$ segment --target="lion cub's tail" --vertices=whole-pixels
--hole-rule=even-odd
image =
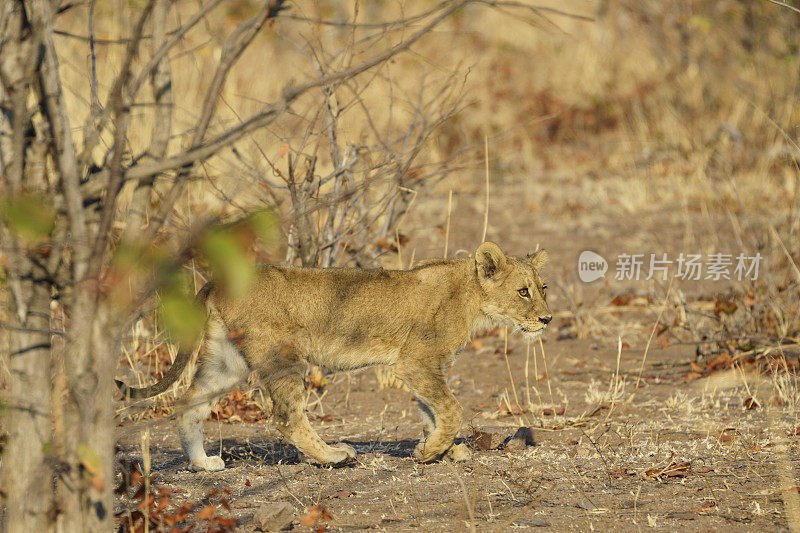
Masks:
[[[140,388],[133,388],[118,380],[114,381],[125,398],[134,399],[139,399],[148,398],[159,394],[167,390],[173,383],[179,379],[189,360],[193,351],[193,346],[180,346],[175,360],[173,364],[161,380],[148,387]],[[213,282],[209,282],[204,285],[196,295],[196,302],[204,306],[213,287]]]

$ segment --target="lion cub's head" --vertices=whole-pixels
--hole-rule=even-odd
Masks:
[[[481,310],[497,323],[507,325],[519,330],[527,337],[533,339],[538,338],[552,319],[552,315],[546,301],[546,287],[538,273],[547,260],[547,254],[543,249],[523,259],[505,255],[497,245],[491,242],[484,242],[477,250],[475,258],[477,277],[484,294]]]

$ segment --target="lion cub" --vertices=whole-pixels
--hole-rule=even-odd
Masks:
[[[450,450],[462,421],[462,409],[445,382],[444,370],[458,352],[476,331],[495,324],[509,326],[531,338],[538,338],[552,318],[540,272],[548,256],[543,250],[526,258],[507,257],[496,244],[485,241],[476,251],[475,258],[432,261],[410,270],[263,267],[249,295],[232,300],[210,282],[197,295],[205,302],[209,315],[205,332],[205,342],[191,386],[179,403],[178,430],[182,446],[195,470],[223,470],[225,462],[218,456],[209,457],[203,449],[202,425],[219,398],[252,371],[257,372],[272,397],[276,427],[304,454],[322,464],[343,462],[355,456],[355,449],[345,444],[328,446],[312,428],[305,413],[303,373],[308,362],[334,370],[351,370],[373,365],[388,365],[416,396],[422,417],[424,435],[413,455],[422,462],[436,459]],[[166,390],[182,373],[192,351],[183,349],[161,382],[138,390],[118,383],[121,389],[132,398],[150,397]]]

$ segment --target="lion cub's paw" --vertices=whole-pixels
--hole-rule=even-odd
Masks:
[[[356,457],[356,453],[355,449],[348,445],[343,443],[341,443],[335,446],[330,446],[329,450],[324,459],[317,461],[322,464],[339,464],[344,463]]]
[[[449,460],[453,462],[463,462],[468,460],[472,457],[468,447],[462,443],[460,444],[454,445],[445,453],[444,457]]]
[[[443,455],[443,452],[436,452],[434,447],[428,445],[427,441],[423,440],[416,446],[412,456],[417,462],[426,463],[435,461]]]
[[[225,469],[225,462],[220,456],[210,456],[195,462],[190,462],[189,470],[196,472],[201,471],[220,471]]]
[[[417,461],[423,463],[431,462],[441,459],[446,459],[455,462],[462,462],[470,459],[471,455],[467,446],[463,444],[453,445],[443,452],[434,452],[435,448],[428,446],[426,441],[421,441],[416,447],[413,453],[413,458]]]
[[[349,459],[354,459],[357,454],[356,450],[352,447],[344,443],[340,443],[335,446],[332,446],[333,449],[345,451]]]

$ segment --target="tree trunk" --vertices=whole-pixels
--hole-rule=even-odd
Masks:
[[[23,322],[16,320],[14,327],[34,329],[39,331],[7,331],[8,345],[8,387],[6,427],[8,438],[2,458],[2,487],[6,494],[6,531],[11,532],[46,532],[51,522],[47,515],[52,516],[53,488],[52,469],[46,461],[52,446],[50,411],[50,335],[42,332],[49,330],[49,289],[46,284],[39,282],[30,282],[27,316]]]
[[[72,489],[65,499],[64,526],[65,531],[104,532],[112,529],[113,510],[114,448],[113,390],[115,363],[112,355],[117,353],[116,328],[111,327],[111,314],[101,306],[97,306],[91,294],[87,291],[77,297],[72,313],[71,341],[67,347],[65,358],[70,399],[67,409],[66,439],[69,447],[68,456],[72,460],[70,485]],[[96,461],[100,471],[92,471],[87,462],[87,453],[89,461]]]
[[[5,493],[5,530],[10,532],[47,531],[52,523],[53,511],[53,479],[48,457],[53,451],[50,411],[50,286],[32,259],[28,244],[16,238],[3,227],[0,236],[3,244],[8,274],[8,290],[11,295],[9,325],[4,334],[4,355],[8,395],[3,400],[6,413],[2,421],[8,439],[2,457],[2,488]],[[27,190],[42,189],[47,186],[39,169],[43,168],[45,152],[32,150],[35,135],[28,103],[38,59],[39,37],[32,31],[22,2],[0,2],[0,99],[11,107],[3,107],[0,123],[0,193],[11,198]]]

